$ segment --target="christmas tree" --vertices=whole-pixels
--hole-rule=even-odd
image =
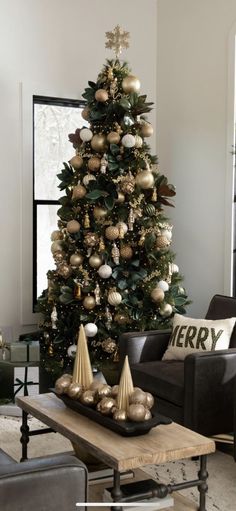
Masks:
[[[128,33],[122,31],[118,25],[112,32],[108,32],[106,47],[115,49],[116,58],[107,61],[95,82],[90,81],[83,95],[86,102],[82,115],[89,125],[68,136],[76,152],[59,174],[60,188],[64,193],[60,200],[58,227],[51,235],[52,244],[51,248],[55,262],[56,269],[48,271],[48,286],[38,301],[38,308],[43,314],[41,347],[44,367],[56,376],[72,365],[80,325],[84,324],[92,364],[100,367],[106,359],[115,362],[119,359],[118,344],[119,335],[124,332],[169,328],[175,312],[183,313],[188,302],[178,267],[174,262],[174,255],[170,249],[172,234],[172,228],[164,211],[164,206],[172,206],[171,198],[175,195],[175,189],[159,171],[156,156],[151,155],[147,140],[153,133],[153,127],[144,115],[150,112],[152,103],[147,101],[146,95],[140,94],[140,80],[131,73],[127,64],[118,58],[122,48],[128,47]]]

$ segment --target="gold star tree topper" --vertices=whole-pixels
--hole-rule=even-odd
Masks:
[[[116,57],[118,57],[121,53],[123,48],[127,49],[129,47],[129,43],[128,40],[130,36],[130,33],[121,29],[119,25],[117,25],[114,29],[113,31],[107,32],[106,33],[107,43],[106,41],[105,47],[110,49],[114,49]]]

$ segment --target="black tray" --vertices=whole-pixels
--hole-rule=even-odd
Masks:
[[[50,389],[53,393],[65,403],[65,405],[77,412],[89,418],[107,428],[123,436],[136,436],[145,434],[149,432],[152,428],[161,424],[169,424],[172,422],[171,419],[159,414],[155,414],[151,419],[141,422],[137,423],[129,421],[116,421],[112,418],[101,414],[101,413],[94,409],[84,405],[78,401],[72,399],[65,395],[60,395],[56,393],[55,389]]]

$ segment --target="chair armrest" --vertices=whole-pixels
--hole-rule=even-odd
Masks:
[[[233,431],[234,387],[234,383],[236,376],[236,349],[229,349],[225,350],[213,351],[195,353],[187,356],[184,362],[185,400],[184,408],[185,412],[184,422],[185,426],[198,432],[208,436],[214,434]]]
[[[171,332],[171,330],[151,330],[153,331],[135,332],[128,332],[121,335],[119,339],[120,359],[121,364],[123,365],[123,362],[126,355],[128,355],[130,365],[131,364],[156,360],[160,360],[164,353],[167,348]]]
[[[68,455],[57,455],[46,458],[41,458],[27,461],[20,463],[0,466],[0,496],[1,508],[5,511],[64,511],[67,509],[75,509],[76,502],[87,502],[87,470],[84,464],[75,457]],[[81,510],[86,508],[80,507]]]

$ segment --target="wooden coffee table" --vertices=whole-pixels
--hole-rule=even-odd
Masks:
[[[196,456],[200,456],[200,469],[196,480],[183,482],[171,485],[160,485],[158,497],[163,497],[167,494],[186,488],[198,487],[199,493],[199,511],[206,511],[207,473],[206,466],[207,454],[215,452],[215,443],[209,439],[173,422],[168,425],[160,425],[152,429],[148,434],[134,437],[123,437],[66,407],[64,403],[53,394],[49,393],[35,396],[17,397],[17,405],[22,408],[22,424],[21,429],[22,435],[21,439],[22,447],[22,461],[27,459],[27,446],[30,436],[44,432],[55,431],[63,435],[73,443],[81,445],[90,454],[94,456],[114,470],[112,498],[118,504],[110,509],[118,511],[122,510],[121,502],[122,496],[120,485],[120,473],[125,470],[141,468],[148,464],[160,464]],[[28,413],[32,415],[49,427],[44,430],[29,431],[27,421]],[[189,510],[196,509],[192,503],[188,508]],[[173,509],[182,509],[176,507]]]

